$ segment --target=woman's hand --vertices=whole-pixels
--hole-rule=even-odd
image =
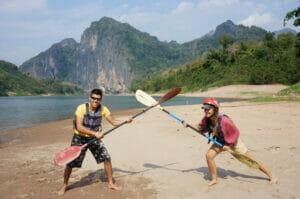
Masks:
[[[222,148],[223,151],[227,151],[230,150],[230,147],[226,145],[225,144]]]

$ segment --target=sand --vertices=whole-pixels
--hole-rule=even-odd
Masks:
[[[114,191],[107,188],[107,184],[102,165],[97,165],[90,154],[88,154],[81,169],[75,169],[70,179],[70,188],[62,197],[55,194],[62,184],[63,167],[53,165],[53,158],[54,154],[69,146],[72,135],[72,124],[71,120],[58,121],[31,127],[0,132],[0,154],[1,158],[0,167],[0,174],[1,182],[0,189],[1,197],[6,199],[21,198],[45,199],[50,198],[88,198],[135,199],[177,199],[182,198],[193,199],[220,198],[224,199],[239,198],[247,199],[258,198],[268,198],[297,199],[299,194],[300,176],[299,166],[300,162],[298,141],[300,140],[300,102],[294,102],[252,103],[243,101],[222,104],[221,112],[230,116],[241,131],[241,137],[248,147],[251,154],[266,165],[279,178],[279,184],[269,185],[268,180],[262,172],[247,167],[234,159],[228,152],[217,157],[216,161],[219,177],[219,183],[211,187],[207,186],[210,178],[205,159],[205,154],[209,147],[205,138],[190,129],[182,127],[180,123],[158,109],[153,109],[137,118],[130,124],[125,125],[106,136],[103,140],[112,157],[114,176],[117,184],[123,186],[123,191]],[[203,113],[199,105],[165,107],[167,110],[184,119],[191,124],[196,124],[202,117]],[[136,109],[115,113],[116,117],[124,120],[142,109]],[[104,131],[112,127],[104,121]]]

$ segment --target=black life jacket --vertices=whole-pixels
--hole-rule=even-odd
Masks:
[[[222,131],[221,127],[221,123],[222,117],[228,117],[227,115],[223,114],[219,114],[218,117],[218,119],[215,127],[212,124],[210,120],[207,120],[205,129],[209,130],[208,131],[209,136],[211,137],[211,134],[213,134],[214,127],[215,129],[216,127],[216,131],[217,135],[213,135],[213,137],[212,138],[217,141],[223,145],[227,144],[226,143],[225,139],[224,138],[224,133]],[[210,143],[210,140],[207,142]]]
[[[86,103],[86,114],[84,115],[83,122],[83,126],[89,129],[94,131],[98,131],[101,130],[102,112],[102,108],[101,104],[99,105],[94,113],[90,111],[89,107],[89,103]],[[76,130],[76,115],[75,118],[73,121],[73,125]]]

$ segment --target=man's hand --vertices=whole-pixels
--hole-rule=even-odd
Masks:
[[[186,122],[182,122],[182,125],[187,128],[188,126]]]
[[[99,131],[98,130],[94,136],[99,139],[102,139],[104,136],[102,132]]]

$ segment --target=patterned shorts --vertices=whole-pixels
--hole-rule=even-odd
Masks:
[[[243,141],[239,138],[238,139],[238,140],[236,144],[232,147],[231,146],[232,151],[233,151],[240,154],[245,154],[248,150],[246,146]]]
[[[82,163],[85,157],[87,149],[89,149],[94,157],[97,163],[99,164],[105,161],[106,160],[110,161],[112,159],[111,158],[103,142],[99,139],[95,139],[95,140],[82,150],[80,155],[74,160],[68,164],[66,165],[70,168],[81,168]],[[95,137],[88,137],[80,136],[76,134],[75,133],[72,139],[71,146],[79,146],[83,145]]]

